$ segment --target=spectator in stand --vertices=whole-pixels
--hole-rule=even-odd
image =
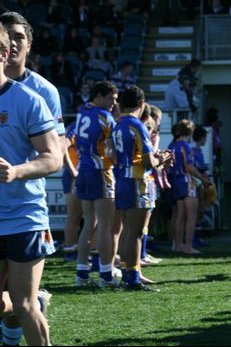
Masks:
[[[117,6],[116,5],[114,0],[104,0],[101,5],[99,9],[100,9],[100,22],[105,26],[109,27],[114,28],[117,34],[117,37],[120,38],[121,36],[121,32],[123,31],[124,13],[124,12],[119,11]]]
[[[91,36],[95,36],[99,37],[100,42],[100,46],[101,45],[105,47],[108,47],[109,45],[108,39],[107,35],[104,34],[102,30],[102,25],[98,23],[96,23],[93,27],[91,31]]]
[[[189,102],[193,112],[195,112],[193,110],[195,107],[195,111],[199,102],[198,99],[201,92],[202,86],[202,78],[201,80],[202,66],[201,61],[197,59],[193,59],[181,69],[178,74],[178,77],[182,78],[186,78],[186,75],[192,82],[192,88],[186,90]]]
[[[54,83],[59,91],[61,99],[62,107],[64,113],[69,112],[72,104],[72,99],[75,88],[74,72],[71,63],[67,60],[65,58],[63,52],[59,51],[54,57],[50,68],[51,74],[50,74],[52,82]]]
[[[86,43],[84,43],[82,37],[79,35],[77,27],[72,25],[66,31],[66,32],[63,45],[63,52],[67,55],[72,55],[79,56],[79,53],[86,50]]]
[[[74,112],[78,112],[80,108],[81,107],[86,104],[89,100],[90,96],[90,89],[91,89],[88,83],[84,82],[83,82],[80,87],[78,92],[74,95],[73,100],[73,108]]]
[[[87,0],[83,0],[75,1],[77,0],[72,0],[71,2],[72,12],[72,16],[71,20],[78,28],[90,30],[93,22],[94,22],[94,18],[92,16],[91,7],[90,9],[89,1]]]
[[[44,65],[42,59],[41,55],[36,53],[31,53],[27,60],[27,68],[31,70],[36,72],[41,75],[45,78],[49,80],[50,78],[50,71],[49,67]]]
[[[197,59],[193,59],[181,69],[180,70],[178,73],[178,76],[186,76],[193,80],[194,79],[200,80],[201,79],[201,75],[202,65],[200,60]]]
[[[100,39],[98,35],[95,35],[91,37],[91,42],[90,46],[86,49],[88,56],[88,60],[87,64],[89,69],[101,70],[105,73],[105,77],[110,75],[110,74],[112,70],[112,66],[108,59],[108,51],[106,46],[100,43]]]
[[[53,26],[59,26],[64,24],[66,25],[70,23],[71,16],[72,10],[71,12],[71,8],[67,0],[59,1],[61,0],[51,0],[49,1],[48,12],[48,17],[47,22]]]
[[[195,80],[190,78],[186,75],[187,76],[183,75],[178,77],[177,77],[171,81],[170,81],[166,90],[165,93],[164,107],[167,109],[173,110],[178,109],[178,114],[182,119],[182,117],[186,117],[187,119],[188,113],[189,112],[181,111],[179,110],[182,109],[188,109],[192,111],[192,112],[196,112],[198,107],[194,104],[193,95],[194,90],[195,86]]]
[[[144,1],[136,0],[128,0],[125,8],[126,14],[126,16],[129,16],[131,14],[141,14],[139,15],[145,14],[143,15],[147,18],[149,15],[151,11],[151,1],[149,0],[142,0]]]
[[[127,87],[129,87],[133,85],[135,85],[136,81],[135,68],[134,64],[128,61],[125,61],[117,71],[111,75],[111,80],[117,87],[119,91],[119,101]]]
[[[59,50],[59,46],[60,42],[58,42],[56,38],[52,33],[51,29],[48,27],[44,27],[41,32],[39,36],[36,38],[35,39],[34,44],[33,51],[42,55],[43,56],[47,56],[51,57],[55,55],[55,53]]]

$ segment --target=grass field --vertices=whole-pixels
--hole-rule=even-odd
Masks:
[[[51,335],[53,345],[70,346],[222,346],[231,346],[231,238],[227,231],[225,235],[219,234],[208,239],[210,246],[203,249],[203,253],[195,256],[180,256],[170,252],[170,248],[167,242],[160,242],[155,255],[164,259],[160,264],[144,268],[143,273],[151,278],[155,279],[160,292],[127,292],[117,289],[76,290],[73,285],[75,277],[75,263],[65,263],[61,252],[47,259],[42,285],[53,294],[48,313]]]

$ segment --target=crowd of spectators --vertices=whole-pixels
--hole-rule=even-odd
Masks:
[[[111,79],[111,76],[121,67],[116,63],[120,53],[120,44],[126,19],[131,15],[140,15],[146,18],[151,8],[151,0],[142,1],[130,0],[121,1],[117,0],[42,0],[10,0],[6,1],[2,0],[0,3],[0,11],[1,13],[7,10],[16,11],[25,16],[32,26],[34,30],[34,39],[30,56],[28,60],[28,67],[36,71],[55,84],[60,92],[63,110],[63,113],[72,112],[76,112],[76,95],[80,90],[80,86],[88,80]]]

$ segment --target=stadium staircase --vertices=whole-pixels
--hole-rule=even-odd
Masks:
[[[162,109],[163,107],[164,93],[168,84],[177,74],[180,68],[190,61],[193,56],[194,46],[194,21],[189,21],[184,19],[184,14],[183,12],[177,26],[161,26],[160,17],[154,10],[150,16],[147,27],[147,31],[144,40],[141,60],[139,72],[138,84],[145,92],[147,102],[154,104]]]

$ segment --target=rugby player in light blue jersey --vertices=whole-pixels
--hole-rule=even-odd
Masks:
[[[43,97],[54,119],[55,128],[58,134],[64,159],[66,165],[74,176],[75,172],[66,148],[65,141],[65,130],[63,122],[61,106],[59,94],[57,88],[40,75],[26,68],[27,58],[30,52],[33,38],[33,30],[31,26],[23,16],[16,12],[6,12],[1,15],[0,23],[1,21],[5,28],[7,29],[10,40],[10,52],[7,63],[5,67],[5,73],[8,77],[18,81],[21,83],[25,84]],[[9,327],[11,321],[13,326],[15,326],[14,317],[13,316],[6,318],[9,319],[7,323]],[[12,329],[12,333],[7,330],[7,336],[15,336],[15,329]]]
[[[37,73],[26,68],[27,57],[28,57],[32,45],[33,35],[33,29],[26,19],[20,14],[16,12],[5,12],[0,16],[0,20],[8,31],[11,43],[11,50],[5,72],[8,77],[25,84],[31,88],[44,98],[55,121],[55,127],[58,133],[64,154],[66,152],[65,145],[65,129],[62,117],[62,111],[59,93],[56,87],[49,81]]]
[[[43,98],[23,84],[8,79],[4,73],[4,69],[10,50],[10,43],[8,35],[0,23],[0,283],[2,292],[7,279],[7,285],[14,311],[21,324],[28,345],[50,345],[49,330],[47,322],[38,305],[37,300],[39,288],[44,266],[45,256],[54,252],[54,248],[49,227],[48,211],[43,177],[60,169],[62,165],[62,152],[57,133],[54,128],[54,120]],[[3,344],[10,345],[10,338],[5,334],[9,329],[3,325]],[[0,308],[2,312],[8,308],[1,294]]]

